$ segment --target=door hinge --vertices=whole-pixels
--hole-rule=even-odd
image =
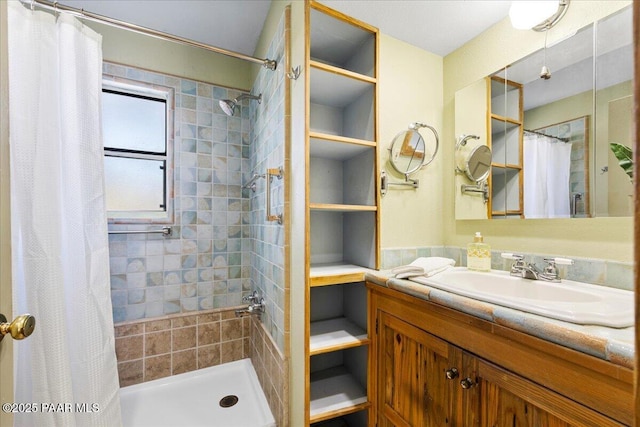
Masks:
[[[378,320],[376,317],[375,328],[375,333],[378,334]]]

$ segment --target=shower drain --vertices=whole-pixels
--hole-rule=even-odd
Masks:
[[[239,399],[236,395],[228,395],[224,397],[219,401],[219,405],[224,408],[228,408],[233,406],[237,403]]]

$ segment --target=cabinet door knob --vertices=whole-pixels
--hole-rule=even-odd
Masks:
[[[448,369],[445,373],[447,379],[451,380],[457,378],[459,375],[458,369],[454,367],[449,369]]]
[[[8,323],[6,317],[0,313],[0,342],[6,334],[10,334],[13,339],[20,340],[25,338],[32,334],[35,327],[35,319],[32,315],[26,314],[18,316],[10,323]]]
[[[463,389],[469,389],[474,386],[474,382],[470,377],[469,379],[468,377],[462,380],[461,380],[460,384]]]

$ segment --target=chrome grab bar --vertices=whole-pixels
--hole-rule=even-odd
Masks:
[[[168,236],[172,234],[172,227],[168,226],[165,226],[160,229],[152,230],[112,230],[108,231],[108,234],[163,234],[164,236]]]
[[[266,174],[266,221],[277,221],[279,225],[283,223],[283,214],[271,215],[271,184],[273,177],[277,177],[277,178],[282,180],[284,171],[281,167],[277,168],[268,168]]]

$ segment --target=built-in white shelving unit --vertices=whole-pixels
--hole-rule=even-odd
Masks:
[[[367,295],[363,280],[365,271],[379,268],[379,222],[377,102],[377,29],[348,17],[314,1],[308,1],[306,5],[308,30],[307,85],[308,90],[307,119],[307,210],[308,220],[307,247],[307,338],[308,424],[321,427],[340,421],[338,425],[363,426],[368,425],[368,410],[371,404],[368,396],[369,330],[367,323]]]

